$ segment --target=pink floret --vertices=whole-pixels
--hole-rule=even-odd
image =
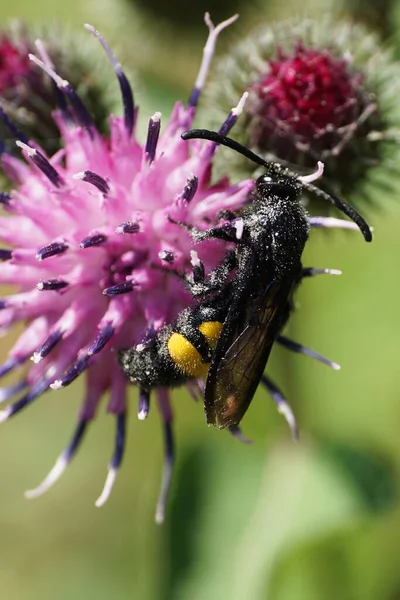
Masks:
[[[54,117],[62,135],[63,149],[50,158],[32,142],[18,141],[25,163],[8,156],[3,157],[5,170],[14,177],[17,186],[4,206],[6,216],[0,217],[0,238],[13,251],[0,270],[0,283],[14,285],[15,292],[1,300],[0,329],[3,333],[16,322],[23,321],[27,326],[9,354],[3,372],[19,367],[31,357],[33,361],[19,387],[26,392],[0,413],[0,421],[14,415],[49,388],[58,389],[70,384],[83,372],[87,372],[87,386],[76,433],[70,446],[61,456],[46,480],[30,496],[40,495],[58,478],[76,450],[88,420],[92,419],[102,396],[108,391],[108,411],[117,415],[117,436],[124,430],[127,382],[118,365],[117,356],[119,350],[139,344],[150,327],[156,330],[171,320],[192,301],[181,279],[168,270],[187,272],[190,268],[190,252],[194,242],[186,230],[169,221],[169,217],[203,229],[216,220],[220,210],[237,210],[244,204],[254,184],[251,180],[232,185],[226,178],[213,184],[210,179],[215,148],[213,144],[182,141],[181,134],[192,126],[196,105],[184,106],[177,101],[168,123],[160,128],[158,142],[151,141],[161,125],[159,112],[150,119],[148,141],[143,145],[127,127],[127,120],[137,121],[137,110],[123,117],[110,117],[110,135],[106,140],[90,125],[59,111]],[[207,270],[216,266],[225,252],[224,243],[210,240],[196,248]],[[162,390],[159,403],[164,420],[170,419],[169,400]],[[35,60],[46,70],[69,99],[60,79],[45,61]],[[193,184],[195,175],[197,190],[187,201],[187,187]],[[107,490],[123,455],[110,469]],[[173,265],[159,257],[166,251],[173,254]],[[210,26],[210,38],[214,41],[219,30]],[[118,66],[114,65],[118,77],[124,77]],[[8,400],[10,395],[5,390],[1,399]],[[98,504],[109,494],[104,491]],[[210,55],[203,60],[208,64]]]

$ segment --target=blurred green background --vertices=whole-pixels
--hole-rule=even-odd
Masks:
[[[205,427],[202,407],[192,401],[186,392],[174,394],[177,464],[164,527],[153,524],[162,464],[162,434],[156,409],[145,423],[136,421],[136,392],[128,428],[128,450],[111,500],[100,510],[93,506],[102,486],[113,444],[114,422],[104,414],[94,422],[75,462],[57,485],[41,499],[27,502],[21,493],[40,481],[69,439],[80,402],[82,384],[43,397],[34,407],[2,426],[0,440],[0,598],[12,600],[105,600],[110,598],[152,600],[207,600],[211,598],[239,600],[396,600],[400,598],[400,513],[399,488],[400,462],[400,393],[398,380],[399,320],[399,252],[400,202],[382,193],[377,201],[382,210],[368,213],[376,235],[372,245],[366,245],[359,234],[313,232],[303,263],[307,266],[341,268],[343,276],[305,281],[297,297],[298,309],[290,324],[290,335],[343,365],[337,373],[316,362],[275,349],[268,370],[285,391],[299,420],[301,442],[295,446],[285,423],[266,393],[260,389],[243,423],[244,433],[255,442],[248,447],[240,444],[228,434]],[[76,29],[88,21],[102,31],[122,61],[136,71],[141,82],[136,91],[142,128],[156,109],[167,115],[176,99],[186,99],[195,78],[207,32],[202,20],[203,4],[164,2],[145,13],[145,3],[105,0],[88,2],[49,0],[0,4],[0,21],[18,17],[36,23],[61,21]],[[330,1],[302,3],[301,13],[295,1],[277,4],[259,1],[224,4],[210,0],[206,6],[216,20],[238,10],[243,18],[219,38],[217,53],[261,19],[322,14],[332,8]],[[346,8],[378,28],[382,36],[398,37],[397,3],[351,0]],[[5,338],[0,345],[4,357],[11,342]]]

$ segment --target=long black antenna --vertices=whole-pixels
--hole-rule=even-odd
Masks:
[[[257,164],[271,169],[271,163],[269,163],[240,143],[226,136],[214,131],[203,129],[193,129],[183,133],[180,137],[184,140],[195,139],[205,139],[230,148],[250,159],[252,161]]]
[[[214,131],[203,129],[193,129],[183,133],[181,136],[183,140],[196,139],[204,139],[230,148],[241,154],[255,163],[270,169],[276,164],[268,162],[238,142],[226,136],[224,136]],[[372,241],[372,236],[370,228],[361,215],[347,203],[307,182],[301,181],[304,188],[317,196],[321,197],[328,201],[345,214],[358,226],[366,242]]]
[[[359,228],[364,237],[365,241],[370,242],[372,241],[372,234],[369,226],[360,214],[352,207],[347,203],[335,196],[324,191],[309,183],[303,182],[303,186],[314,194],[327,200],[342,212],[348,216]]]

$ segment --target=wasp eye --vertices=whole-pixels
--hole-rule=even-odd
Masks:
[[[267,175],[261,175],[257,180],[257,187],[265,185],[269,186],[275,183],[277,183],[271,176]]]

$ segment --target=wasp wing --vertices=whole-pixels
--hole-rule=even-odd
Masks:
[[[230,308],[217,344],[206,382],[205,397],[205,410],[208,423],[216,424],[221,428],[238,425],[251,402],[265,368],[273,344],[287,317],[287,304],[294,282],[292,276],[281,280],[269,282],[264,280],[262,290],[244,288],[242,293],[236,295]]]

